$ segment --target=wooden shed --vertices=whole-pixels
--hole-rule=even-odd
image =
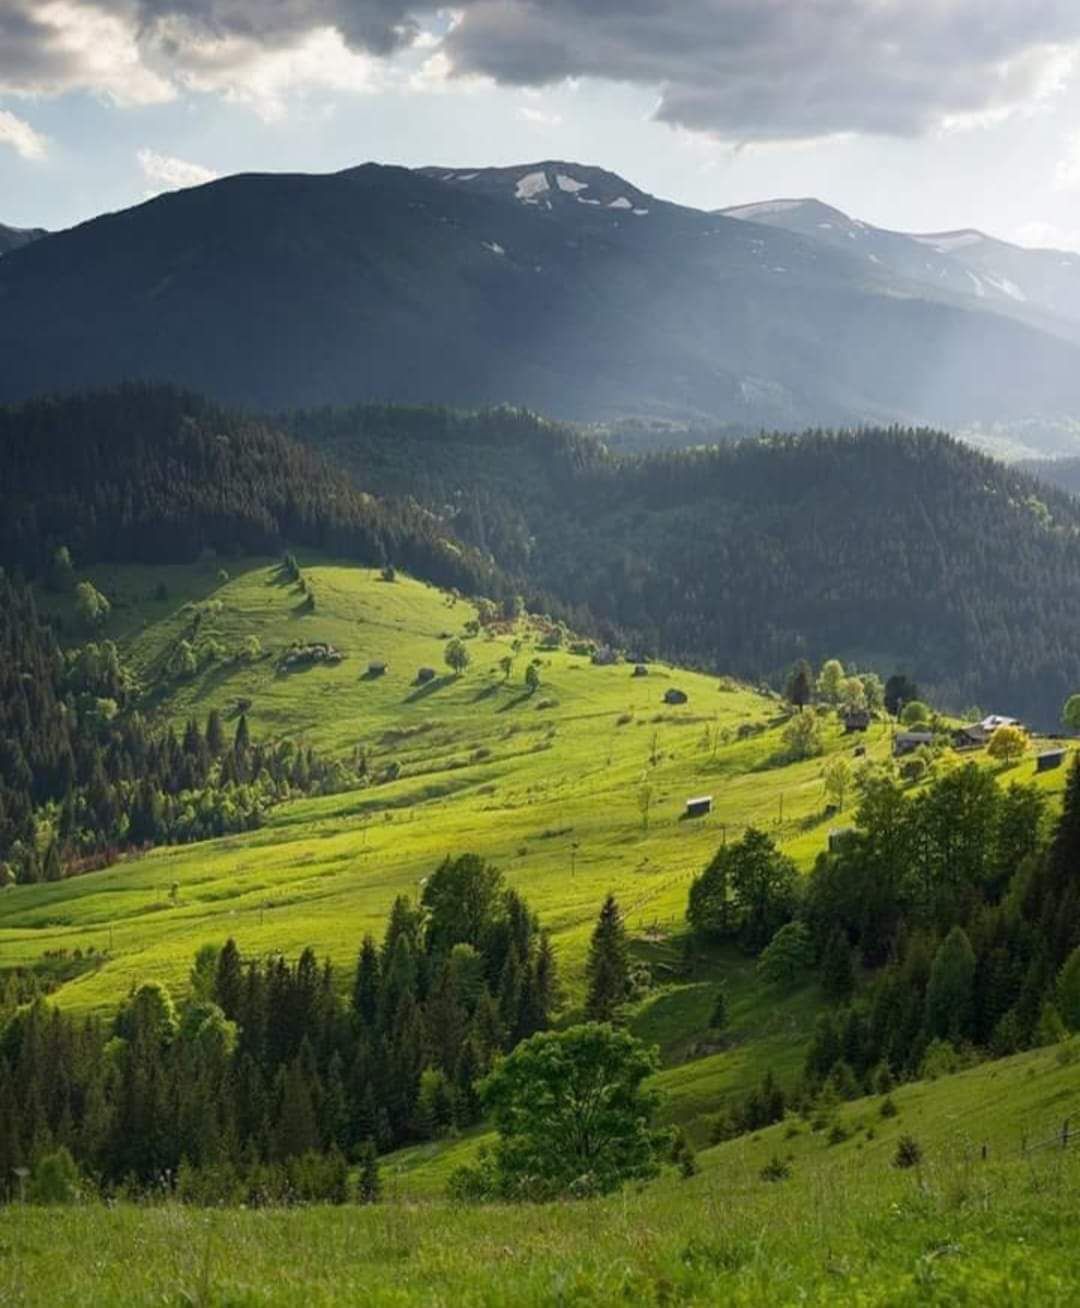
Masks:
[[[706,816],[711,812],[712,802],[712,795],[707,795],[687,799],[685,803],[685,816],[689,818],[696,818]]]
[[[1063,747],[1042,752],[1036,756],[1036,771],[1041,773],[1059,768],[1063,763],[1067,752]]]

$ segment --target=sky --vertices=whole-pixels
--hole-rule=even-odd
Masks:
[[[396,0],[0,0],[0,224],[61,228],[173,188],[240,171],[332,171],[367,161],[464,167],[559,159],[605,167],[663,198],[709,209],[780,196],[814,195],[864,220],[902,230],[933,231],[973,226],[1014,241],[1080,250],[1080,3],[1076,0],[462,0],[452,9]]]

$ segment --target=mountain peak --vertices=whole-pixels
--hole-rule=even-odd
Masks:
[[[527,206],[550,210],[560,204],[577,204],[601,209],[624,210],[644,217],[655,199],[616,174],[594,166],[561,160],[544,160],[512,166],[480,168],[447,168],[431,166],[416,170],[426,176],[476,192],[499,195]]]

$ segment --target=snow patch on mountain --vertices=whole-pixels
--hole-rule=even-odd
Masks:
[[[560,190],[567,193],[572,194],[588,188],[589,184],[577,180],[565,174],[560,173],[556,175],[556,182]]]
[[[613,209],[630,209],[633,207],[631,201],[624,196],[620,196],[609,203],[607,207]]]
[[[515,198],[525,203],[538,203],[540,197],[550,190],[550,186],[546,175],[542,170],[524,175],[516,182]]]

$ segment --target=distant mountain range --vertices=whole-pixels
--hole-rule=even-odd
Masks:
[[[0,224],[0,256],[30,243],[46,235],[46,231],[42,229],[22,229],[10,227]]]
[[[1071,425],[1080,411],[1080,257],[1024,250],[968,232],[921,238],[871,228],[814,201],[774,201],[713,214],[665,202],[598,168],[548,161],[509,168],[403,169],[370,164],[333,175],[241,175],[167,195],[10,250],[0,264],[0,400],[127,379],[160,379],[191,385],[224,400],[271,409],[375,399],[526,405],[578,422],[610,422],[631,418],[753,429],[888,422],[931,423],[1014,441],[1018,453],[1058,452],[1074,443]]]
[[[1080,324],[1080,255],[1051,249],[1029,249],[994,238],[974,229],[922,234],[901,233],[866,224],[814,198],[774,200],[719,210],[723,215],[792,232],[845,251],[899,278],[978,301],[1013,314],[1017,313],[1071,335],[1073,324]]]

